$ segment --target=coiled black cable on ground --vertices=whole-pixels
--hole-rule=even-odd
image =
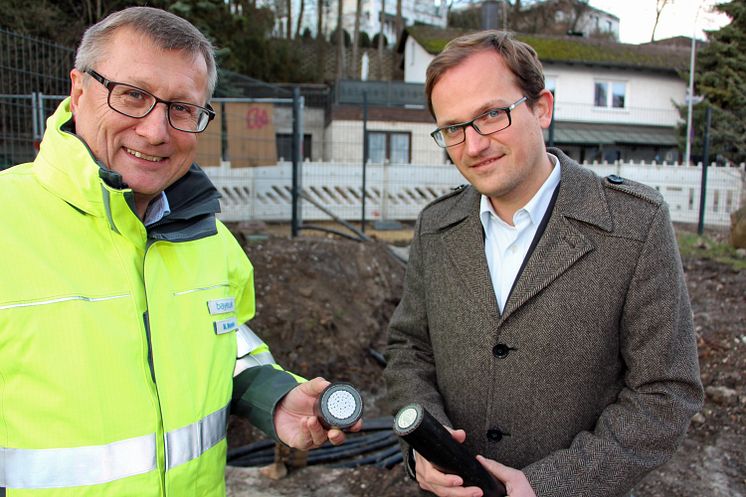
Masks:
[[[393,417],[383,417],[365,420],[362,431],[358,433],[350,433],[345,443],[339,446],[334,446],[328,443],[319,448],[309,451],[307,464],[329,464],[333,467],[353,468],[363,465],[373,465],[384,468],[389,468],[402,461],[398,440],[391,428],[393,424]],[[228,450],[227,461],[229,466],[247,467],[262,466],[272,463],[275,458],[274,448],[275,444],[273,440],[262,440],[248,445]]]

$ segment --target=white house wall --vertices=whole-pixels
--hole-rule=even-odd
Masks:
[[[407,83],[415,83],[424,84],[427,67],[434,57],[430,54],[410,35],[405,44],[405,56],[404,81]]]
[[[379,121],[369,121],[367,125],[368,131],[381,131],[410,132],[411,164],[444,164],[446,157],[444,151],[435,144],[430,135],[436,126],[432,123],[389,122]],[[328,161],[361,163],[363,154],[363,125],[362,121],[335,120],[326,128],[325,135],[327,147],[324,159]]]
[[[324,159],[324,128],[325,122],[324,109],[312,107],[305,107],[303,110],[303,135],[311,134],[311,160],[318,161]],[[292,106],[286,106],[274,105],[273,117],[276,133],[289,134],[293,134]],[[291,157],[285,157],[284,160],[291,160]]]
[[[555,80],[556,88],[555,92],[556,98],[555,109],[557,121],[571,121],[664,126],[675,126],[679,120],[679,114],[673,102],[680,104],[684,101],[686,90],[686,83],[678,76],[661,74],[648,74],[632,70],[617,70],[545,64],[545,76]],[[594,86],[596,81],[605,81],[626,82],[625,109],[594,107]]]
[[[675,75],[659,74],[629,69],[609,69],[544,63],[544,71],[547,79],[554,78],[556,86],[556,117],[558,121],[569,121],[660,126],[675,126],[679,120],[679,114],[672,102],[683,103],[686,92],[686,82]],[[434,56],[426,51],[410,35],[405,46],[405,83],[424,83],[426,70]],[[594,107],[594,85],[596,81],[622,81],[627,83],[625,109],[620,109]]]

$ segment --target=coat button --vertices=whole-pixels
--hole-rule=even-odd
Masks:
[[[502,439],[505,434],[498,428],[493,428],[488,430],[486,435],[489,441],[498,442],[502,440]]]
[[[493,347],[492,352],[495,357],[499,359],[503,359],[507,357],[511,350],[517,350],[502,343],[499,343]]]
[[[617,184],[622,184],[624,183],[624,179],[617,175],[613,174],[608,176],[607,175],[607,179],[610,183]]]

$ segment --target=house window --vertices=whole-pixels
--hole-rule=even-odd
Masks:
[[[411,132],[377,131],[368,131],[369,161],[375,163],[381,163],[387,160],[392,163],[409,163],[411,160]]]
[[[596,107],[615,108],[625,108],[626,102],[626,82],[602,81],[595,81],[594,104]]]
[[[292,134],[277,133],[275,136],[276,138],[277,158],[287,161],[292,161],[293,158],[292,153]],[[311,160],[311,147],[312,139],[311,134],[304,134],[302,149],[302,160]]]

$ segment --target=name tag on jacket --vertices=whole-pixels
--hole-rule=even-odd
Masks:
[[[221,299],[211,300],[207,302],[208,308],[211,315],[227,313],[234,312],[235,308],[235,298],[231,297]]]

